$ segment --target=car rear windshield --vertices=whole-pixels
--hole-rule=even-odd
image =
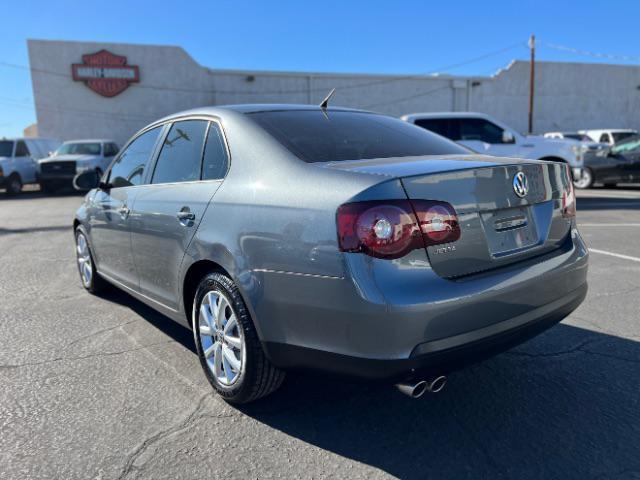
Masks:
[[[360,112],[334,111],[329,110],[324,113],[319,107],[318,110],[297,110],[254,112],[248,115],[299,158],[309,163],[380,158],[431,155],[470,154],[469,150],[449,140],[403,121],[383,115]]]
[[[100,155],[101,151],[100,143],[66,143],[61,146],[55,153],[55,155]]]
[[[11,141],[0,141],[0,157],[11,157],[13,153],[13,142]]]

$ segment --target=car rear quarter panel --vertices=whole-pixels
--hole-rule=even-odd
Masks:
[[[364,173],[339,171],[300,161],[259,127],[238,113],[222,120],[231,159],[228,175],[213,198],[187,251],[182,267],[183,277],[193,263],[203,260],[213,261],[227,271],[239,287],[262,337],[265,324],[275,312],[267,312],[263,307],[271,302],[266,298],[271,288],[287,290],[287,282],[301,279],[336,280],[345,278],[345,266],[337,245],[336,208],[343,203],[373,196],[379,198],[406,198],[400,182],[389,177]],[[317,290],[313,293],[320,301],[330,301],[326,291]]]

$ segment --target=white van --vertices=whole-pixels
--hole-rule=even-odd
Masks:
[[[8,194],[17,194],[22,190],[22,186],[26,184],[37,183],[38,165],[38,160],[46,157],[60,145],[59,141],[53,139],[33,138],[22,138],[6,139],[0,139],[0,188],[5,188]]]

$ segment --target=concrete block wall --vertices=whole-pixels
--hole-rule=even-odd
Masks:
[[[28,46],[39,135],[63,139],[107,136],[123,143],[137,130],[152,121],[174,112],[200,106],[242,103],[295,103],[318,104],[332,88],[337,88],[333,104],[378,111],[395,116],[414,112],[455,111],[477,111],[491,114],[523,133],[527,128],[529,77],[529,62],[515,61],[492,77],[412,76],[216,70],[200,66],[181,47],[83,42],[28,40]],[[640,98],[640,67],[598,64],[537,62],[534,131],[540,133],[551,130],[572,130],[601,127],[640,128],[639,106]],[[132,85],[121,94],[111,98],[102,97],[71,77],[71,64],[81,62],[82,56],[103,49],[128,57],[129,65],[139,65],[140,83]]]

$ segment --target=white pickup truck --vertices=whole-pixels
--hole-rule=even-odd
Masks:
[[[545,138],[541,136],[524,136],[493,118],[485,114],[468,112],[447,112],[443,113],[420,113],[405,115],[400,118],[457,142],[479,153],[495,156],[511,157],[565,162],[570,165],[575,178],[579,178],[584,162],[584,151],[579,142]]]

